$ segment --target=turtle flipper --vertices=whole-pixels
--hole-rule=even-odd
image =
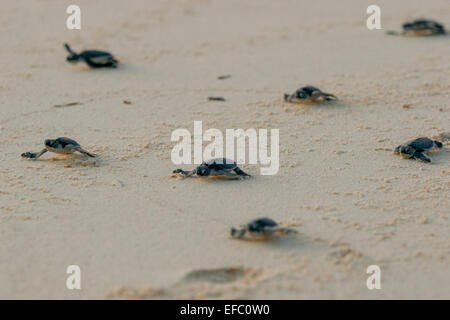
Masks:
[[[113,68],[117,68],[119,61],[117,59],[113,58],[111,62],[111,67]]]
[[[241,229],[231,228],[231,229],[230,233],[231,237],[238,239],[240,239],[245,235],[246,231],[245,229]]]
[[[233,169],[236,173],[237,174],[242,177],[252,177],[250,176],[252,175],[248,174],[238,167],[237,167]]]
[[[95,157],[95,155],[90,153],[79,146],[73,146],[69,145],[67,146],[66,147],[66,148],[69,147],[81,153],[93,158]]]
[[[71,54],[73,55],[77,55],[71,48],[69,45],[70,44],[64,43],[64,46],[67,51]]]
[[[396,152],[400,153],[401,156],[405,158],[414,158],[416,153],[420,153],[415,149],[407,145],[401,145],[397,147],[396,148],[394,152]]]
[[[319,100],[323,97],[323,99],[326,99],[325,94],[323,92],[319,91],[315,91],[311,93],[310,100],[314,102],[315,102]]]
[[[47,149],[44,149],[37,153],[27,152],[21,154],[21,155],[23,158],[32,159],[36,159],[40,157],[42,155],[48,151]]]
[[[420,160],[424,162],[429,163],[431,162],[431,158],[426,155],[426,154],[422,152],[417,151],[413,153],[412,158]]]
[[[327,101],[331,101],[338,100],[338,99],[335,95],[327,93],[322,94],[324,95],[324,99]]]
[[[221,176],[225,176],[231,179],[241,179],[243,178],[241,175],[231,172],[227,170],[217,170],[217,169],[211,171],[210,176],[217,176],[215,177]]]
[[[284,101],[289,102],[290,102],[290,94],[284,94]]]
[[[189,171],[185,171],[181,169],[177,169],[173,171],[173,174],[180,174],[184,176],[185,177],[189,177],[195,174],[196,172],[195,170]]]
[[[294,234],[298,233],[297,230],[291,228],[281,227],[275,227],[277,228],[273,228],[274,233],[278,235],[284,234],[282,235],[289,234]]]

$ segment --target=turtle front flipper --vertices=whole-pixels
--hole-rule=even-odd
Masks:
[[[66,60],[72,63],[76,63],[80,58],[80,55],[73,51],[70,46],[66,43],[65,42],[64,46],[67,51],[68,51],[69,55]]]
[[[230,234],[232,238],[238,239],[242,239],[246,232],[246,229],[242,228],[242,229],[231,228]]]
[[[185,177],[189,177],[195,174],[196,172],[196,170],[189,171],[185,171],[181,169],[175,169],[177,170],[173,170],[173,174],[179,174]]]
[[[238,167],[237,167],[233,169],[235,173],[242,177],[252,177],[250,176],[252,175],[248,174]]]
[[[48,151],[47,149],[44,149],[37,153],[27,152],[21,154],[21,155],[23,158],[32,159],[36,159],[40,157],[42,155]]]
[[[413,153],[412,158],[420,160],[424,162],[429,163],[431,162],[431,158],[426,155],[426,154],[422,152],[417,151]]]
[[[71,48],[69,45],[70,44],[64,43],[64,46],[67,51],[71,54],[73,55],[77,55]]]
[[[418,151],[417,150],[407,145],[401,145],[397,147],[394,152],[396,152],[400,153],[401,156],[405,158],[414,158],[414,154]]]
[[[291,95],[289,94],[284,94],[284,101],[288,102],[292,102],[290,100]]]

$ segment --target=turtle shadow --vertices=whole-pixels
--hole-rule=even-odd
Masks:
[[[418,39],[425,40],[423,39],[430,40],[436,40],[450,38],[450,33],[448,30],[446,33],[442,34],[422,35],[408,35],[402,34],[402,30],[386,30],[384,34],[388,36],[401,38],[406,39]]]
[[[422,39],[431,40],[432,41],[445,39],[448,40],[450,39],[450,32],[448,32],[444,34],[434,35],[416,36],[401,36],[404,38],[409,38]]]
[[[80,154],[75,154],[73,155],[60,155],[52,156],[45,158],[40,158],[33,160],[21,158],[26,161],[37,162],[47,162],[64,163],[64,166],[71,167],[75,166],[86,167],[90,166],[93,167],[97,167],[101,166],[103,162],[101,157],[97,155],[94,159]]]
[[[265,240],[249,240],[235,239],[230,236],[229,235],[229,239],[234,241],[253,246],[260,246],[270,248],[274,248],[278,250],[290,250],[288,251],[303,249],[305,248],[305,244],[311,243],[310,239],[307,239],[301,234],[297,231],[296,233],[285,235],[280,235],[280,236]]]
[[[278,250],[282,249],[283,250],[296,250],[304,248],[304,244],[309,243],[305,237],[301,235],[301,234],[297,232],[298,233],[286,235],[282,235],[278,237],[269,240],[262,243],[264,246],[269,247],[275,248]]]
[[[429,155],[434,163],[436,164],[438,163],[442,163],[450,161],[450,149],[449,147],[445,148],[445,147],[441,150],[429,153]]]
[[[347,106],[348,106],[348,104],[341,100],[337,100],[335,101],[323,101],[307,103],[295,103],[283,102],[283,106],[286,107],[296,108],[296,107],[300,108],[304,108],[305,110],[318,109],[334,110],[335,109],[337,110],[342,109]]]
[[[87,66],[89,65],[77,66],[73,66],[72,68],[74,72],[87,72],[100,74],[119,73],[136,73],[134,72],[141,70],[132,64],[118,62],[120,63],[115,67],[104,67],[94,68]]]
[[[341,100],[336,100],[338,101],[333,101],[329,102],[325,101],[320,102],[310,105],[310,107],[313,107],[317,109],[323,109],[332,110],[336,109],[337,110],[342,109],[347,106],[348,106],[345,102]]]
[[[211,183],[222,184],[226,184],[232,181],[236,182],[237,181],[243,181],[251,179],[249,178],[234,177],[220,176],[199,177],[197,176],[185,177],[177,173],[173,173],[168,175],[169,180],[170,179],[174,179],[183,181],[186,180],[192,180],[203,183]]]

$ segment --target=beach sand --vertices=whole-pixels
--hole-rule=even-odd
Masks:
[[[24,299],[311,299],[371,299],[450,298],[450,247],[449,234],[450,146],[447,140],[443,150],[431,154],[433,164],[404,160],[391,152],[396,145],[418,136],[433,136],[450,131],[450,36],[414,38],[387,36],[385,30],[399,29],[403,21],[423,17],[439,20],[450,29],[450,8],[448,0],[376,1],[381,8],[382,30],[368,30],[366,9],[373,1],[282,1],[80,0],[82,30],[66,30],[66,8],[74,1],[26,0],[3,0],[0,5],[1,44],[0,100],[0,298]],[[171,132],[179,127],[193,131],[194,120],[203,121],[203,128],[280,129],[280,171],[274,176],[259,176],[259,165],[241,166],[255,177],[242,181],[172,179],[168,176],[177,166],[171,162]],[[296,229],[298,234],[263,243],[230,240],[229,228],[265,216]],[[36,162],[20,159],[21,152],[41,150],[45,138],[70,137],[98,156],[94,159],[46,154]],[[69,42],[74,50],[97,49],[109,50],[122,62],[117,70],[90,70],[83,64],[69,65],[62,43]],[[304,85],[314,85],[341,98],[338,103],[309,106],[286,104],[281,97]],[[81,267],[82,290],[66,289],[66,267],[73,264]],[[381,290],[367,290],[367,266],[378,265],[381,270]],[[225,97],[225,102],[207,101],[208,96]],[[217,80],[220,75],[232,75],[228,80]],[[75,102],[79,103],[64,107],[53,107]]]

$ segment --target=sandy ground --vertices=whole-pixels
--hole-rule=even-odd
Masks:
[[[66,30],[66,7],[74,1],[28,0],[1,0],[0,7],[1,44],[0,99],[0,298],[61,298],[65,299],[110,298],[276,298],[285,299],[334,298],[388,299],[395,298],[450,298],[450,248],[449,233],[450,145],[432,155],[433,164],[404,160],[392,153],[392,148],[411,138],[436,135],[450,130],[450,37],[412,38],[386,36],[384,30],[399,29],[402,22],[420,16],[436,19],[450,28],[450,7],[447,0],[376,1],[382,10],[382,30],[370,31],[366,28],[366,8],[374,1],[170,0],[115,0],[77,1],[82,11],[82,31]],[[170,160],[172,130],[179,128],[193,130],[193,120],[202,120],[204,128],[280,128],[280,171],[275,176],[260,176],[258,164],[242,166],[256,177],[243,181],[209,181],[169,179],[170,172],[177,167]],[[300,233],[265,243],[235,241],[226,238],[230,227],[264,215],[295,228]],[[21,152],[40,150],[44,139],[68,135],[99,156],[94,162],[81,157],[63,157],[48,153],[37,161],[21,160]],[[62,42],[69,42],[74,49],[108,49],[123,63],[117,70],[88,70],[83,64],[67,65]],[[282,101],[282,95],[309,83],[339,96],[338,104],[311,106],[288,105]],[[82,267],[82,290],[66,290],[66,267],[74,263]],[[382,290],[366,289],[366,267],[379,264],[382,274]],[[224,96],[227,102],[207,102],[206,96]],[[73,102],[82,104],[59,108],[53,106]],[[231,79],[216,80],[226,73]]]

